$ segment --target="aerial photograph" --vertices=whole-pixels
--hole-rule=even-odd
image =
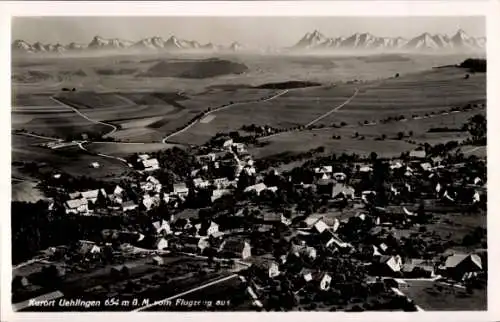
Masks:
[[[488,311],[486,89],[486,19],[482,16],[331,16],[320,17],[236,16],[213,17],[189,16],[71,16],[13,17],[11,21],[11,197],[12,309],[17,312],[198,311],[289,311],[361,312],[480,311]]]

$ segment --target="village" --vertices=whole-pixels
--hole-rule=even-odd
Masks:
[[[460,218],[483,215],[486,210],[486,160],[450,153],[434,153],[431,147],[418,149],[391,160],[378,158],[375,153],[363,161],[349,156],[318,158],[292,170],[282,172],[254,161],[244,144],[222,135],[191,152],[175,149],[149,154],[134,154],[127,159],[133,171],[130,177],[115,184],[94,182],[91,190],[68,189],[66,174],[52,173],[46,180],[47,189],[54,195],[46,210],[62,217],[75,218],[86,223],[74,230],[79,232],[78,240],[43,250],[30,261],[13,268],[13,297],[17,310],[30,310],[29,300],[53,300],[68,295],[103,299],[115,296],[139,295],[157,300],[232,274],[238,275],[238,285],[235,289],[217,291],[217,283],[210,286],[215,301],[222,293],[238,299],[230,309],[244,308],[254,310],[341,310],[345,311],[388,310],[418,311],[422,309],[409,294],[413,281],[429,283],[428,296],[437,289],[452,289],[454,295],[467,299],[477,292],[485,292],[487,265],[486,229],[479,227],[457,236],[451,230],[439,229],[441,225],[459,226]],[[77,237],[68,227],[68,239]]]

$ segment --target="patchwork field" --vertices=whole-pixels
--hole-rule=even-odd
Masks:
[[[12,160],[13,164],[25,162],[38,162],[40,171],[62,171],[74,176],[86,175],[94,178],[98,178],[108,180],[119,180],[122,175],[130,170],[125,163],[116,160],[92,155],[75,146],[68,148],[53,150],[35,145],[42,140],[34,138],[17,135],[12,135]],[[90,167],[91,162],[98,162],[101,166],[96,169]],[[17,171],[23,173],[21,166]]]
[[[400,131],[414,131],[414,141],[430,140],[437,143],[449,134],[430,137],[426,133],[429,128],[461,123],[474,112],[415,120],[411,120],[412,116],[439,113],[456,106],[485,101],[485,75],[480,73],[464,78],[465,70],[451,67],[435,69],[431,67],[459,63],[465,56],[393,55],[366,57],[336,56],[332,57],[266,56],[225,56],[220,59],[246,65],[249,69],[240,75],[224,75],[206,78],[167,77],[155,71],[154,67],[192,61],[206,62],[209,57],[197,55],[182,58],[171,55],[157,55],[143,56],[126,55],[113,57],[75,57],[60,59],[45,59],[35,58],[31,61],[15,60],[13,64],[13,101],[12,123],[14,128],[52,136],[63,136],[90,133],[102,135],[109,132],[111,128],[96,122],[103,122],[118,127],[109,137],[125,142],[155,143],[181,128],[203,112],[238,103],[216,111],[188,129],[170,138],[174,143],[203,144],[217,133],[238,130],[244,125],[252,124],[286,128],[307,124],[335,108],[339,109],[318,121],[319,125],[347,123],[347,127],[333,130],[328,133],[342,136],[342,140],[326,144],[336,148],[355,143],[343,140],[345,136],[350,137],[356,132],[367,137],[384,134],[390,136]],[[264,101],[283,90],[266,88],[263,84],[292,81],[315,82],[321,86],[290,89],[281,95]],[[284,149],[274,145],[275,140],[282,147],[295,144],[310,134],[296,133],[270,139],[271,144],[263,149]],[[358,127],[359,122],[378,122],[383,118],[401,116],[408,117],[409,121]],[[402,143],[379,143],[382,154],[387,144],[402,146]],[[91,122],[71,111],[72,107],[83,113]],[[55,102],[51,96],[57,96],[67,107]],[[326,140],[327,136],[318,134],[315,140]],[[146,77],[146,71],[154,73],[155,77]],[[304,149],[313,144],[303,144]],[[392,77],[397,73],[402,76],[396,78]]]

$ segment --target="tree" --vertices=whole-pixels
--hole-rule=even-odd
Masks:
[[[398,132],[397,135],[398,140],[402,140],[403,136],[404,138],[404,133],[402,132]]]
[[[486,118],[483,114],[478,114],[469,119],[469,120],[467,124],[467,130],[468,130],[472,137],[474,142],[479,142],[484,141],[485,144],[487,129],[487,123]]]

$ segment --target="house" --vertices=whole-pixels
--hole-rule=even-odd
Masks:
[[[423,170],[426,171],[431,171],[432,169],[432,165],[428,162],[424,162],[426,163],[421,163],[420,165]]]
[[[144,168],[144,171],[152,171],[160,169],[158,160],[155,157],[154,159],[149,159],[141,161]]]
[[[166,250],[164,249],[168,248],[168,242],[165,238],[161,237],[156,239],[153,246],[157,249],[160,250]]]
[[[90,253],[91,254],[101,253],[101,248],[91,241],[87,241],[81,240],[79,242],[79,248],[78,252],[81,254],[85,255]]]
[[[275,224],[282,223],[282,214],[274,212],[265,212],[263,215],[263,221],[267,223],[271,223]]]
[[[201,178],[196,178],[194,179],[193,180],[193,184],[195,188],[207,188],[210,184],[208,180],[204,180]]]
[[[480,256],[476,254],[463,254],[457,253],[447,257],[445,263],[439,267],[439,269],[443,275],[446,275],[453,278],[457,280],[461,280],[468,273],[477,272],[483,270],[482,262]]]
[[[387,255],[380,256],[374,257],[374,262],[372,266],[372,272],[377,275],[387,276],[391,276],[401,271],[403,265],[401,257],[398,255],[391,256]]]
[[[324,231],[329,229],[330,227],[321,219],[319,219],[314,225],[314,229],[320,234],[324,232]]]
[[[396,162],[391,163],[390,168],[391,170],[398,169],[402,168],[404,166],[401,163],[396,161]]]
[[[113,193],[116,196],[121,196],[124,190],[118,185],[117,185],[114,190]]]
[[[313,276],[315,275],[314,271],[311,269],[306,268],[302,268],[299,274],[302,276],[305,282],[309,282],[313,280]]]
[[[161,221],[156,221],[152,223],[153,227],[155,230],[156,234],[170,234],[172,233],[171,228],[168,222],[167,221],[162,219]]]
[[[414,150],[410,151],[409,157],[412,158],[418,159],[422,159],[426,158],[426,154],[425,150],[421,149],[423,150]]]
[[[219,250],[223,255],[245,259],[251,256],[251,247],[249,243],[240,239],[236,240],[225,240],[221,245],[219,249]]]
[[[314,169],[315,174],[330,174],[334,171],[333,170],[332,166],[322,166]]]
[[[254,185],[245,187],[244,192],[246,192],[254,191],[258,194],[256,195],[260,195],[261,192],[267,189],[267,186],[263,183],[259,183]]]
[[[332,179],[333,177],[336,181],[340,182],[344,182],[345,181],[347,177],[345,173],[341,172],[337,172],[332,175]]]
[[[81,199],[73,199],[66,201],[65,206],[66,213],[68,214],[72,213],[73,214],[83,214],[88,212],[88,203],[87,199],[83,198],[79,198]]]
[[[235,148],[237,153],[242,153],[246,152],[246,148],[245,144],[241,143],[234,143],[233,142],[232,147]]]
[[[90,165],[90,167],[95,168],[99,168],[100,166],[101,165],[97,162],[92,162]]]
[[[300,248],[299,251],[298,251],[301,256],[303,256],[307,257],[312,260],[316,259],[317,255],[317,251],[314,247],[308,246],[307,246]]]
[[[223,140],[222,147],[225,148],[230,148],[233,144],[233,139],[228,139],[224,141]]]
[[[401,270],[406,277],[415,278],[425,277],[426,278],[431,278],[436,276],[434,267],[434,263],[427,260],[419,259],[410,259],[405,262]]]
[[[366,173],[372,172],[374,170],[371,167],[367,166],[362,166],[361,168],[360,166],[359,172]]]
[[[216,235],[219,231],[219,225],[212,221],[210,221],[210,225],[208,225],[208,227],[205,226],[200,223],[195,225],[196,231],[197,231],[197,235],[206,236],[211,236]]]
[[[218,178],[214,179],[213,184],[217,189],[223,189],[229,186],[230,182],[228,178],[224,177],[222,178]]]
[[[319,236],[319,237],[322,242],[327,248],[333,246],[340,248],[347,248],[351,245],[341,240],[330,230],[324,230]]]
[[[208,153],[210,154],[196,156],[197,161],[201,163],[210,162],[212,162],[216,160],[216,154],[214,153]]]
[[[211,201],[213,202],[218,199],[225,195],[229,195],[231,192],[231,190],[227,189],[217,189],[212,191]]]
[[[173,194],[174,194],[180,197],[184,197],[188,195],[189,194],[189,190],[186,185],[185,183],[178,183],[173,185]]]
[[[165,265],[167,262],[166,258],[165,258],[161,256],[154,256],[152,259],[153,264],[160,266]]]
[[[106,196],[106,193],[104,189],[94,189],[96,190],[91,190],[83,192],[81,192],[82,197],[94,203],[96,202],[99,194],[99,192],[104,196]]]
[[[273,277],[279,276],[280,272],[278,263],[277,262],[273,260],[269,260],[265,258],[261,260],[254,264],[257,268],[259,270],[263,272],[270,278],[275,278]]]
[[[351,187],[341,183],[338,183],[334,185],[333,186],[331,194],[333,199],[341,197],[349,199],[354,199],[355,190]]]
[[[140,156],[139,154],[137,161],[140,162],[144,161],[149,159],[149,155],[145,154],[141,154]]]
[[[327,273],[325,272],[318,275],[317,278],[319,281],[319,288],[324,291],[328,290],[330,287],[330,286],[332,279],[330,275]]]
[[[122,203],[122,209],[125,213],[125,211],[130,211],[135,209],[139,206],[132,201],[127,201]]]

